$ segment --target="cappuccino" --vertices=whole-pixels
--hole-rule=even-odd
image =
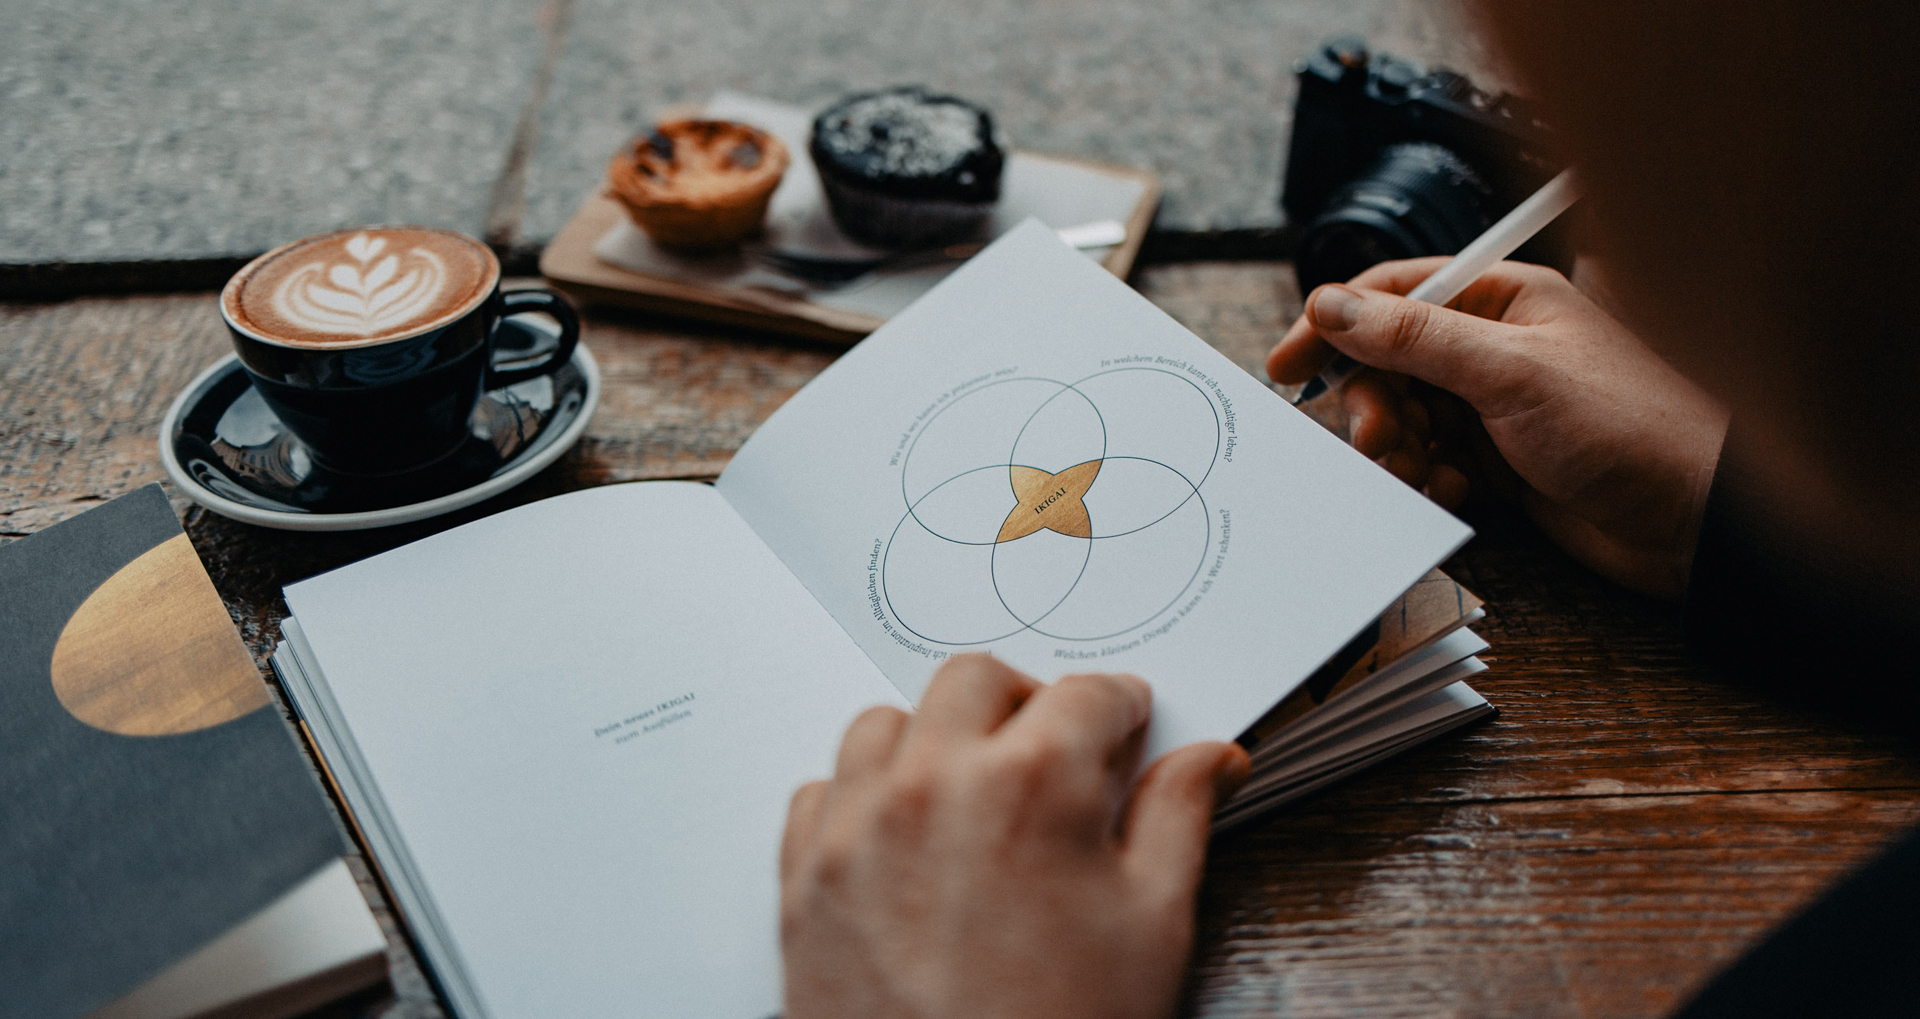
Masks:
[[[334,348],[367,346],[438,328],[458,319],[491,294],[499,278],[499,265],[489,248],[455,232],[422,227],[367,227],[322,234],[283,246],[256,259],[232,278],[222,292],[222,311],[235,327],[268,342],[307,348]]]

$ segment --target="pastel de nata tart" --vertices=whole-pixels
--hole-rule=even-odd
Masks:
[[[625,207],[634,222],[662,247],[693,252],[713,251],[734,245],[761,227],[772,195],[788,166],[789,153],[781,140],[753,126],[730,121],[683,119],[660,123],[652,134],[638,139],[615,156],[609,168],[609,193]]]
[[[851,238],[878,247],[902,249],[931,247],[976,235],[985,227],[999,198],[1006,153],[989,111],[963,99],[909,86],[850,96],[821,113],[814,121],[809,147],[835,223]]]

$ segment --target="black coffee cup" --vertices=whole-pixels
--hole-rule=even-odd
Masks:
[[[253,388],[318,461],[336,472],[366,476],[398,475],[420,470],[455,453],[470,436],[470,418],[482,392],[541,377],[567,364],[579,339],[579,321],[564,297],[545,289],[499,290],[499,262],[485,245],[459,234],[415,226],[333,231],[271,250],[237,273],[222,293],[222,315]],[[534,313],[549,315],[561,326],[556,349],[536,364],[497,365],[494,338],[503,318]],[[250,294],[248,287],[266,287],[277,276],[273,294]],[[307,260],[289,272],[283,261],[293,256]]]

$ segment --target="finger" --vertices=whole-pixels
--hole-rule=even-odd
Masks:
[[[1001,726],[1042,684],[984,653],[956,656],[937,670],[922,698],[917,715],[905,738],[909,742],[958,736],[984,736]]]
[[[1501,321],[1529,293],[1557,292],[1560,287],[1571,290],[1571,285],[1553,269],[1508,261],[1495,264],[1456,298],[1448,306],[1491,321]],[[1336,349],[1316,330],[1311,313],[1299,317],[1268,356],[1267,367],[1269,377],[1280,384],[1300,384],[1312,379],[1332,361]],[[1382,262],[1363,271],[1347,283],[1348,288],[1377,290],[1403,296],[1451,260],[1445,256]],[[1313,297],[1311,293],[1306,304],[1310,312]]]
[[[1433,461],[1428,444],[1409,430],[1403,428],[1398,441],[1389,451],[1375,458],[1375,462],[1404,483],[1415,489],[1423,489],[1428,480]]]
[[[1381,262],[1367,268],[1346,282],[1349,287],[1379,290],[1398,295],[1404,295],[1452,260],[1447,256],[1425,257]]]
[[[1303,314],[1290,328],[1269,354],[1266,365],[1269,377],[1277,383],[1292,385],[1306,382],[1326,368],[1336,354],[1335,350],[1316,334],[1309,319]]]
[[[1462,471],[1448,464],[1437,464],[1430,470],[1424,491],[1428,498],[1441,507],[1450,511],[1456,511],[1465,503],[1470,490],[1470,481]]]
[[[1002,731],[1010,744],[1033,741],[1059,748],[1069,766],[1088,765],[1093,772],[1131,774],[1142,734],[1151,714],[1152,695],[1149,686],[1137,676],[1119,674],[1082,674],[1066,676],[1038,693]]]
[[[1373,367],[1416,377],[1464,397],[1484,414],[1498,414],[1522,391],[1533,368],[1520,328],[1374,290],[1359,290],[1337,284],[1318,287],[1309,298],[1308,313],[1318,334],[1346,354]]]
[[[1401,443],[1401,423],[1397,409],[1401,401],[1378,372],[1367,372],[1353,379],[1343,390],[1341,396],[1348,421],[1348,442],[1360,453],[1370,459],[1380,458]]]
[[[1513,261],[1501,261],[1490,268],[1446,305],[1451,308],[1494,321],[1513,321],[1512,314],[1526,304],[1528,295],[1555,293],[1573,289],[1565,277],[1550,268]],[[1378,263],[1348,281],[1347,286],[1357,289],[1372,289],[1403,296],[1451,260],[1445,257],[1431,257]]]
[[[829,787],[826,781],[813,781],[801,786],[792,796],[779,854],[779,872],[783,882],[792,879],[811,844],[820,826]]]
[[[1233,743],[1197,743],[1172,751],[1155,762],[1137,783],[1122,822],[1121,842],[1129,868],[1140,880],[1162,883],[1162,894],[1189,901],[1197,888],[1214,809],[1245,782],[1251,765],[1245,750]]]
[[[1399,413],[1401,426],[1415,442],[1424,443],[1432,438],[1431,419],[1425,401],[1417,397],[1409,396],[1401,399]]]
[[[841,742],[835,768],[835,780],[840,781],[854,780],[882,771],[893,758],[908,725],[909,716],[897,708],[882,705],[866,709],[850,724]]]
[[[1424,448],[1404,444],[1376,459],[1376,463],[1410,487],[1420,490],[1428,483],[1430,472],[1430,461]]]

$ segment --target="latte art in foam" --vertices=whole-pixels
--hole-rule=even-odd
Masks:
[[[466,312],[490,292],[498,278],[497,262],[482,244],[449,231],[414,227],[378,227],[334,232],[276,249],[239,272],[223,293],[223,307],[235,325],[277,342],[303,346],[361,346],[438,327]]]
[[[402,253],[385,253],[386,239],[359,232],[343,245],[352,262],[327,263],[316,260],[293,270],[273,292],[273,309],[295,326],[316,332],[365,337],[397,329],[435,309],[448,280],[445,263],[431,250],[419,246]]]

